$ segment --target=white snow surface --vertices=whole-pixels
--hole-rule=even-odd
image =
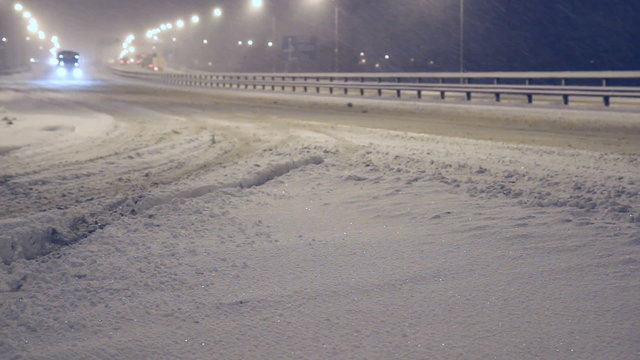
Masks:
[[[272,95],[253,107],[213,98],[207,106],[194,94],[178,98],[120,83],[122,96],[107,90],[58,90],[13,84],[0,93],[0,115],[16,121],[0,121],[0,345],[2,359],[633,359],[640,358],[640,200],[640,162],[632,144],[620,152],[555,146],[428,134],[399,125],[397,130],[356,125],[344,120],[351,115],[367,120],[368,112],[347,115],[325,104],[289,109],[271,105]],[[585,122],[603,128],[621,126],[636,134],[640,125],[639,114],[514,109],[571,124]],[[431,113],[475,110],[473,106],[457,110],[430,106]]]

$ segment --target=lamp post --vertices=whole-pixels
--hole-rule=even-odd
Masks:
[[[460,0],[460,45],[459,49],[460,55],[460,71],[462,74],[465,70],[464,55],[464,0]]]
[[[334,0],[334,39],[335,43],[334,54],[334,70],[336,73],[339,72],[339,57],[340,53],[339,40],[339,5],[338,0]]]

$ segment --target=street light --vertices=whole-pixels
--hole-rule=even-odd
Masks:
[[[19,12],[22,12],[24,10],[24,6],[22,4],[18,3],[17,2],[14,6],[14,9]]]
[[[251,0],[251,4],[253,8],[262,8],[264,4],[263,0]]]
[[[221,17],[223,13],[221,8],[215,8],[213,11],[213,15],[216,17]]]
[[[197,15],[193,15],[191,18],[191,22],[194,24],[198,24],[200,21],[200,17]]]
[[[464,0],[460,0],[460,73],[464,72],[465,68],[464,57]]]
[[[185,24],[185,23],[182,19],[178,19],[176,23],[176,27],[180,29],[184,28]]]

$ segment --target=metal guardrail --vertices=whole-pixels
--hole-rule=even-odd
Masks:
[[[534,72],[458,73],[347,73],[333,74],[325,73],[317,74],[311,73],[289,74],[257,73],[153,73],[138,71],[130,71],[113,68],[114,73],[127,77],[154,81],[171,85],[211,88],[301,92],[308,93],[320,93],[323,89],[330,94],[341,93],[345,95],[356,93],[362,96],[371,92],[379,96],[391,91],[398,99],[409,93],[413,93],[418,99],[422,99],[425,93],[433,93],[444,101],[448,94],[462,94],[467,101],[473,100],[474,94],[490,95],[499,103],[505,95],[521,96],[529,103],[533,103],[535,98],[540,96],[561,98],[563,104],[570,105],[570,98],[580,97],[601,98],[604,106],[611,106],[611,98],[627,98],[640,99],[640,71],[578,72]],[[623,81],[634,82],[630,85],[612,85],[612,81]]]

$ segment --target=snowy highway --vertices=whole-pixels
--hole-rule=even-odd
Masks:
[[[359,98],[180,88],[147,84],[98,73],[95,79],[67,84],[18,76],[0,78],[0,354],[3,359],[622,359],[640,358],[640,116],[633,108],[539,106]]]

